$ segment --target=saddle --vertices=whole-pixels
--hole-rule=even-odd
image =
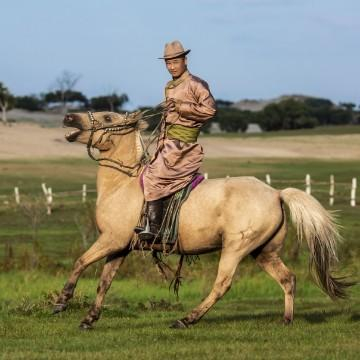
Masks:
[[[204,176],[198,172],[188,185],[169,196],[163,199],[163,217],[161,223],[160,229],[149,249],[157,251],[161,250],[164,253],[170,254],[177,249],[179,220],[180,209],[182,205],[187,199],[190,193],[198,184],[204,180]],[[138,228],[145,228],[147,223],[146,208],[146,202],[144,202],[140,218],[138,224]],[[148,248],[150,244],[145,244],[136,236],[135,242],[137,247]]]

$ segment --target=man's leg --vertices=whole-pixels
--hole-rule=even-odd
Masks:
[[[149,241],[153,241],[158,234],[160,229],[163,217],[163,199],[159,199],[147,202],[147,218],[149,222],[149,229],[146,228],[138,234],[141,241],[142,240]]]

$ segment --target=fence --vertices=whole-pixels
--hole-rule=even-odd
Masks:
[[[349,189],[347,200],[345,199],[351,207],[356,207],[357,201],[356,197],[357,193],[357,178],[352,178],[351,183],[339,182],[335,182],[335,178],[334,175],[330,175],[329,182],[321,181],[313,181],[310,174],[307,174],[303,180],[282,180],[272,179],[270,174],[266,174],[265,178],[265,182],[270,185],[278,184],[280,185],[284,184],[293,186],[303,183],[305,192],[310,195],[312,194],[313,186],[328,186],[328,190],[317,188],[316,192],[328,193],[329,206],[333,206],[340,197],[340,195],[343,202],[344,198],[344,194],[337,193],[336,189],[340,186],[346,189]],[[88,189],[87,185],[83,184],[81,189],[77,190],[60,192],[53,192],[52,188],[47,186],[44,182],[41,186],[43,192],[47,210],[47,214],[51,215],[53,206],[54,198],[77,196],[82,203],[86,203],[87,199],[89,193],[95,193],[96,189]],[[0,195],[0,200],[2,199],[3,204],[7,205],[14,201],[18,206],[21,202],[21,194],[18,186],[14,188],[14,198],[8,195]],[[209,178],[209,173],[204,173],[205,180]],[[225,178],[231,178],[228,174]]]

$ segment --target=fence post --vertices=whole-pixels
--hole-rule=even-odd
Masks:
[[[204,173],[204,178],[207,179],[208,179],[208,173],[206,173],[208,172]]]
[[[335,186],[335,182],[334,175],[330,175],[330,182],[329,199],[329,205],[332,206],[334,205],[334,198]]]
[[[271,185],[271,179],[270,174],[266,174],[266,183],[269,185]]]
[[[356,194],[357,182],[357,178],[353,178],[352,180],[351,195],[350,205],[353,207],[357,206],[356,205]]]
[[[18,187],[14,187],[15,200],[16,204],[18,204],[19,206],[20,202],[20,196],[19,189]]]
[[[41,185],[45,198],[47,195],[47,188],[45,183],[41,183]]]
[[[50,186],[47,190],[46,200],[47,204],[47,215],[50,215],[52,211],[52,201],[53,203],[52,189]]]
[[[311,195],[311,179],[310,174],[307,174],[305,179],[306,187],[306,193],[310,195]]]
[[[87,186],[88,185],[84,184],[82,186],[82,202],[84,203],[86,202],[87,190]]]

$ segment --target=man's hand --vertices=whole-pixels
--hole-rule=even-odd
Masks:
[[[179,101],[173,98],[169,98],[164,102],[162,106],[164,110],[166,113],[173,112],[178,110],[178,106],[180,105]]]

